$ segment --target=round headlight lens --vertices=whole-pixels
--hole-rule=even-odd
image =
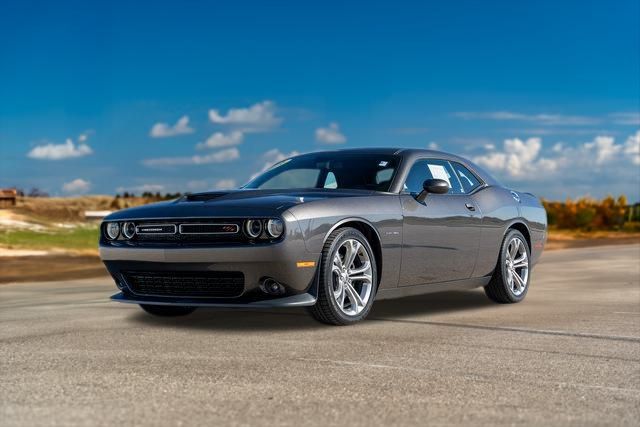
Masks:
[[[256,220],[250,219],[252,220],[247,220],[245,224],[245,231],[250,238],[255,238],[259,237],[262,232],[262,223],[260,220]]]
[[[280,237],[283,234],[284,230],[284,225],[282,220],[278,219],[270,219],[267,223],[267,232],[271,237],[276,238]]]
[[[122,231],[123,235],[128,239],[130,239],[135,235],[136,229],[134,223],[130,222],[126,222],[123,224]]]
[[[108,222],[105,228],[106,237],[111,240],[113,240],[117,238],[119,234],[120,230],[120,225],[116,222]]]

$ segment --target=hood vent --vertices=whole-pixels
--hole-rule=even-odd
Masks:
[[[185,196],[184,201],[193,202],[198,202],[196,201],[204,202],[218,198],[230,194],[227,192],[204,192],[206,193],[201,193],[189,194]]]

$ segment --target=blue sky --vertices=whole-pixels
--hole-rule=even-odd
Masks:
[[[40,187],[53,194],[106,193],[127,190],[192,191],[240,185],[271,162],[291,153],[339,147],[382,146],[437,147],[478,161],[509,186],[554,199],[583,195],[627,194],[633,201],[640,199],[640,2],[624,1],[442,2],[148,2],[3,2],[0,6],[0,186]]]

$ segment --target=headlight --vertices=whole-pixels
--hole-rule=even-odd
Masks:
[[[123,235],[128,239],[130,239],[135,235],[136,229],[134,223],[130,222],[126,222],[123,224],[122,231]]]
[[[258,220],[251,219],[246,221],[245,226],[245,231],[247,235],[251,238],[255,238],[259,237],[262,232],[262,221]]]
[[[278,219],[270,219],[267,223],[266,229],[269,236],[274,238],[278,238],[279,237],[283,234],[284,230],[284,225],[282,220]]]
[[[119,234],[120,230],[120,225],[116,222],[108,222],[105,228],[106,236],[108,239],[113,240],[117,238]]]

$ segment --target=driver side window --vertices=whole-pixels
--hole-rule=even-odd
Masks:
[[[462,186],[451,165],[448,161],[439,159],[422,159],[415,162],[410,171],[404,185],[403,191],[413,194],[417,194],[421,192],[423,188],[423,182],[428,179],[440,179],[446,181],[449,185],[450,189],[447,194],[464,194]]]
[[[428,179],[432,179],[433,178],[427,165],[427,160],[417,160],[414,164],[410,170],[404,185],[403,191],[412,194],[417,194],[421,192],[423,187],[423,182]]]

